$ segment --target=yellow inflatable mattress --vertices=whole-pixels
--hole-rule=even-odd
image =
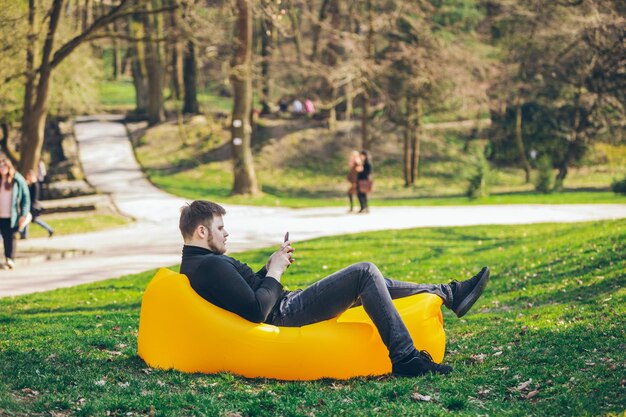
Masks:
[[[204,300],[192,289],[186,276],[162,267],[150,282],[143,296],[138,337],[138,354],[149,366],[162,369],[173,369],[190,373],[196,372],[205,373],[229,372],[251,378],[261,377],[285,380],[313,380],[323,378],[346,379],[357,376],[380,375],[391,372],[391,365],[386,347],[382,342],[375,327],[362,307],[351,308],[335,319],[300,327],[280,327],[250,322],[235,314],[222,309]],[[442,361],[445,349],[445,336],[441,311],[442,300],[438,296],[430,294],[419,294],[394,301],[418,349],[426,349],[437,363]]]

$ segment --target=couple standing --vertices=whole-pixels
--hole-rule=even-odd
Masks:
[[[350,182],[350,187],[348,191],[348,195],[350,204],[350,212],[353,212],[353,197],[356,193],[360,206],[359,213],[369,213],[367,194],[372,191],[373,182],[371,177],[372,173],[372,167],[369,152],[364,150],[360,152],[356,151],[352,151],[349,161],[349,172],[346,179]]]

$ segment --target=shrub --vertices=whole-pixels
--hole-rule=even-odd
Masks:
[[[626,177],[625,177],[621,180],[617,180],[612,183],[612,187],[611,187],[613,192],[626,195]]]
[[[536,191],[544,193],[549,193],[553,191],[553,174],[552,161],[548,155],[544,154],[538,159],[537,163],[538,175],[535,182],[535,187]]]

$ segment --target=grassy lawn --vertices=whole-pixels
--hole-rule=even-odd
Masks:
[[[70,234],[91,232],[121,226],[128,224],[131,220],[122,216],[110,214],[76,213],[69,214],[55,214],[42,216],[41,219],[50,225],[54,230],[55,236]],[[35,224],[29,225],[29,238],[48,237],[47,231]]]
[[[456,370],[448,377],[430,376],[415,379],[359,378],[347,381],[285,382],[264,379],[250,380],[228,374],[202,375],[148,369],[136,353],[136,339],[142,292],[155,271],[55,291],[0,299],[0,415],[91,416],[175,415],[224,416],[448,415],[484,415],[543,416],[620,414],[625,411],[626,315],[626,220],[590,223],[422,229],[377,232],[314,240],[297,244],[298,261],[284,278],[289,287],[306,286],[334,269],[362,260],[375,261],[387,276],[419,282],[446,282],[451,278],[465,278],[486,264],[492,268],[492,281],[473,310],[461,320],[444,310],[448,341],[446,359]],[[264,263],[270,249],[242,253],[237,256],[257,268]],[[429,397],[429,401],[418,400],[416,393]]]
[[[297,207],[328,206],[347,206],[346,155],[356,146],[354,137],[348,139],[341,132],[333,134],[314,121],[263,120],[257,127],[257,138],[253,146],[256,175],[263,191],[255,197],[231,195],[233,179],[227,128],[224,121],[207,116],[199,119],[191,119],[182,127],[174,123],[167,123],[148,130],[143,137],[135,141],[135,149],[138,160],[154,184],[168,192],[185,198],[217,200],[223,203]],[[401,177],[402,163],[398,147],[392,143],[379,143],[374,149],[375,190],[371,197],[371,205],[454,205],[477,204],[527,204],[626,203],[626,196],[617,195],[608,190],[611,182],[626,175],[626,159],[620,163],[598,164],[571,169],[562,192],[547,194],[535,192],[533,183],[525,184],[522,170],[511,168],[493,168],[488,178],[490,196],[470,201],[465,195],[469,177],[474,171],[471,153],[464,152],[464,138],[462,133],[448,131],[430,134],[422,144],[421,175],[414,186],[405,188]],[[615,153],[614,149],[599,149],[595,153]],[[343,128],[349,125],[343,121]]]
[[[232,176],[226,167],[220,167],[215,164],[207,164],[196,168],[172,174],[153,169],[146,170],[153,183],[169,193],[190,199],[203,199],[228,204],[236,204],[270,206],[283,206],[295,208],[337,206],[348,206],[348,198],[338,190],[319,190],[317,194],[303,184],[293,185],[283,188],[267,185],[263,189],[268,190],[255,197],[231,195]],[[370,205],[375,206],[485,205],[496,204],[546,204],[615,203],[626,204],[626,197],[609,191],[597,190],[576,191],[571,189],[558,193],[545,194],[532,191],[507,191],[492,194],[484,198],[470,199],[462,195],[457,194],[446,196],[431,196],[427,194],[422,196],[413,196],[398,186],[381,190],[377,189],[370,196]],[[342,177],[334,178],[322,175],[314,177],[318,182],[315,187],[333,187],[339,182],[341,186]],[[296,178],[297,173],[283,172],[262,176],[269,181],[280,176]],[[419,190],[415,190],[413,194],[421,194]],[[354,201],[357,207],[358,203],[355,195]]]

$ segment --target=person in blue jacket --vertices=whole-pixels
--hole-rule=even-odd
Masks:
[[[22,175],[15,169],[11,161],[4,156],[0,156],[0,230],[4,245],[5,263],[0,265],[1,269],[11,269],[15,267],[14,259],[16,248],[16,243],[15,234],[18,230],[22,230],[27,225],[30,215],[30,199],[28,186],[26,181]]]

